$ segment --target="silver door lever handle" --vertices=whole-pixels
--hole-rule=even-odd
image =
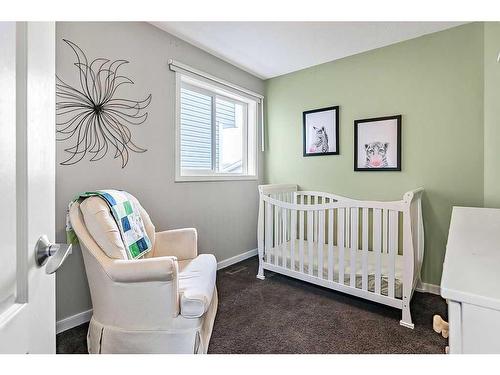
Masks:
[[[35,248],[35,254],[37,265],[41,267],[46,264],[46,273],[51,274],[58,270],[58,269],[63,263],[67,257],[72,247],[72,244],[62,244],[50,243],[46,235],[42,235],[37,242]]]

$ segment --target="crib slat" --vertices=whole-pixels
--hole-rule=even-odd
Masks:
[[[274,213],[274,247],[277,248],[279,243],[279,221],[278,206],[273,205]],[[279,199],[279,195],[277,194],[275,194],[274,198],[277,199]],[[276,254],[277,253],[273,254],[276,255]]]
[[[299,271],[303,273],[304,271],[304,232],[305,228],[304,219],[304,211],[300,210],[302,211],[299,211]]]
[[[329,208],[328,213],[328,276],[327,276],[329,281],[333,281],[334,268],[333,257],[333,243],[334,237],[333,239],[334,221],[334,210]]]
[[[345,209],[340,207],[337,211],[338,215],[337,222],[338,235],[337,237],[338,241],[339,255],[339,278],[338,283],[344,284],[345,280],[344,271],[345,267],[345,263],[344,259],[345,255],[345,221],[346,223]]]
[[[381,222],[382,218],[382,209],[373,209],[373,251],[375,255],[375,293],[380,295],[381,291],[381,252],[382,230]]]
[[[398,211],[390,210],[389,213],[389,237],[388,252],[389,256],[388,275],[388,295],[390,298],[394,298],[395,290],[395,260],[397,252],[397,247],[398,225]]]
[[[351,236],[350,247],[350,287],[356,287],[356,255],[358,247],[358,237],[359,233],[358,228],[358,217],[359,209],[356,207],[350,208],[351,214],[351,225],[350,232]]]
[[[280,248],[281,244],[281,234],[280,230],[281,216],[281,207],[277,206],[274,206],[275,212],[275,233],[274,256],[274,265],[278,266],[278,261]],[[279,193],[277,198],[278,200],[279,198]]]
[[[369,227],[369,222],[368,218],[369,210],[368,208],[363,208],[362,211],[362,289],[366,291],[368,288],[368,249]]]
[[[317,241],[317,211],[313,211],[313,237],[312,235],[313,241]],[[315,196],[311,196],[311,204],[313,205],[317,203],[317,197]]]
[[[266,206],[265,229],[265,248],[266,262],[269,263],[271,262],[271,252],[273,237],[273,219],[272,208],[273,206],[268,202],[266,202]]]
[[[323,280],[323,252],[325,240],[325,212],[326,211],[322,210],[318,212],[319,221],[318,222],[318,242],[317,240],[318,246],[318,277]]]
[[[389,234],[388,225],[388,210],[386,209],[384,209],[382,213],[383,219],[383,232],[382,249],[382,253],[387,253],[388,251],[387,244],[388,246],[388,232]]]
[[[382,269],[386,269],[387,270],[387,256],[388,252],[389,234],[389,210],[384,208],[383,213],[383,227],[384,227],[383,231],[382,250],[382,254],[386,254],[381,258],[381,265]],[[385,275],[382,271],[381,279],[382,277],[381,282],[385,276],[386,282],[387,280],[386,287],[388,287],[388,275],[386,270],[386,274]]]
[[[285,269],[287,265],[287,249],[288,245],[287,238],[288,216],[288,210],[284,208],[282,208],[282,245],[281,247],[282,265]]]
[[[290,230],[290,269],[294,271],[295,269],[295,252],[297,233],[296,234],[297,226],[297,211],[295,210],[291,210],[290,213],[291,217],[290,218],[291,225]]]
[[[283,241],[282,234],[282,214],[283,216],[282,208],[278,206],[278,243],[281,245]],[[283,194],[282,193],[278,193],[278,200],[281,201],[282,201],[283,197]]]
[[[309,275],[313,275],[314,260],[313,255],[313,248],[314,244],[313,235],[314,226],[313,217],[313,211],[307,211],[307,226],[308,232],[307,236],[308,248],[308,271]]]
[[[346,208],[345,211],[345,231],[344,244],[346,248],[349,248],[350,246],[350,217],[351,211],[350,213],[350,208]]]

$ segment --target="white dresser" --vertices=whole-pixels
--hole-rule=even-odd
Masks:
[[[450,353],[500,353],[500,209],[454,207],[451,220],[441,283],[441,296],[448,300],[449,339]]]

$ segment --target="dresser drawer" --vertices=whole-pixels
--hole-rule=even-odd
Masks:
[[[492,309],[454,301],[449,301],[448,308],[449,318],[449,338],[450,354],[496,354],[500,353],[500,311]]]
[[[462,343],[463,353],[478,354],[483,354],[500,353],[500,311],[464,303],[462,305]]]

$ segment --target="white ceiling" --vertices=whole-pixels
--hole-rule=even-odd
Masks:
[[[156,26],[212,54],[261,78],[266,79],[377,48],[460,25],[464,22],[151,22]]]

